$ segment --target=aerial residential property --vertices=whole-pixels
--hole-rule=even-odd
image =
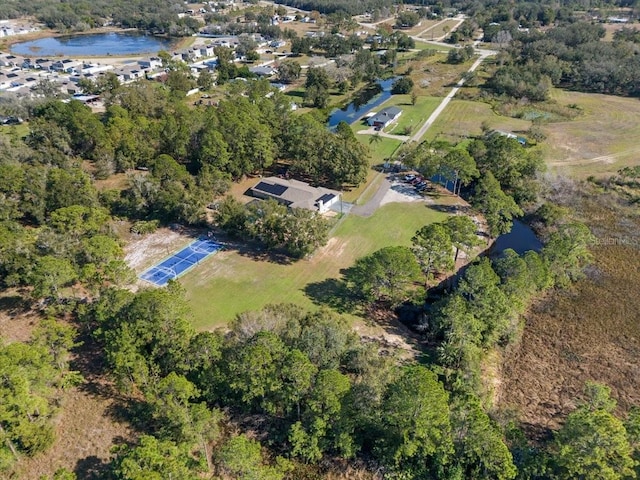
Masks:
[[[600,2],[438,2],[383,0],[182,1],[35,0],[0,4],[0,478],[11,480],[619,480],[635,479],[640,473],[640,151],[640,9],[627,0]]]

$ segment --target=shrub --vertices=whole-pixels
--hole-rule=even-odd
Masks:
[[[392,94],[406,94],[410,93],[414,85],[413,80],[409,77],[402,77],[396,81],[393,85],[391,90]]]

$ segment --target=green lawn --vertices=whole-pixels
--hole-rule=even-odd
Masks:
[[[456,142],[460,141],[470,136],[481,135],[481,126],[485,121],[490,128],[513,132],[522,132],[529,129],[531,122],[524,120],[499,115],[493,112],[490,105],[484,102],[453,99],[431,127],[427,131],[424,138],[431,140],[437,137]]]
[[[10,137],[18,138],[22,138],[29,134],[30,128],[28,122],[23,122],[22,124],[16,125],[4,126],[6,125],[0,126],[0,133],[6,135]]]
[[[440,38],[450,32],[452,28],[458,24],[458,21],[455,19],[447,19],[447,20],[437,25],[433,28],[422,34],[421,37],[427,40],[431,40]]]
[[[409,126],[415,132],[428,118],[435,109],[440,103],[442,99],[438,97],[422,96],[418,97],[415,105],[412,105],[410,95],[394,95],[385,103],[383,107],[395,105],[401,108],[403,112],[398,121],[385,129],[385,132],[400,135],[405,135],[406,130]]]
[[[397,124],[390,126],[388,133],[401,134],[407,126],[412,126],[414,132],[426,120],[440,102],[438,97],[419,97],[415,106],[411,104],[411,95],[393,95],[389,100],[379,107],[380,109],[393,105],[400,106],[404,111]],[[371,153],[370,162],[371,166],[379,165],[392,156],[403,142],[398,140],[379,136],[379,141],[372,141],[372,135],[361,135],[356,133],[370,128],[363,120],[350,125],[359,141],[370,148]],[[367,187],[376,177],[377,172],[371,171],[366,180],[359,188],[344,193],[344,201],[353,202],[357,200],[359,204],[365,204],[369,197],[360,197]]]
[[[357,134],[356,137],[364,144],[369,146],[371,153],[370,164],[373,166],[381,164],[395,152],[402,142],[395,139],[383,137],[379,137],[379,140],[375,141],[371,141],[372,135],[363,135]]]
[[[356,259],[383,247],[393,245],[408,245],[415,231],[425,224],[443,219],[446,215],[420,203],[392,203],[382,207],[370,218],[349,216],[337,227],[327,247],[319,250],[313,257],[290,264],[280,264],[260,259],[232,250],[219,252],[180,279],[194,312],[194,325],[199,329],[207,329],[224,325],[242,311],[259,309],[270,303],[292,302],[307,308],[319,308],[305,295],[304,288],[309,284],[340,277],[340,270],[352,265]]]
[[[415,50],[433,50],[441,52],[442,51],[446,51],[451,50],[455,46],[436,45],[428,42],[426,38],[425,41],[415,41]]]

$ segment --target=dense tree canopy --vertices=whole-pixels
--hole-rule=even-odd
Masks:
[[[102,26],[111,18],[114,24],[127,28],[134,28],[177,36],[190,35],[197,30],[199,23],[191,17],[179,18],[177,14],[185,10],[182,2],[175,0],[167,2],[155,0],[136,0],[121,4],[115,4],[107,1],[85,2],[77,0],[70,3],[62,2],[34,1],[27,4],[13,0],[9,0],[3,4],[0,14],[0,18],[14,18],[24,15],[32,15],[51,28],[62,30],[80,31]]]
[[[582,91],[634,96],[639,95],[640,64],[638,55],[634,53],[634,37],[619,34],[613,43],[602,41],[606,30],[600,25],[583,22],[576,22],[565,26],[559,26],[543,33],[538,31],[517,36],[517,41],[512,42],[507,50],[508,54],[508,62],[496,71],[490,83],[491,87],[499,94],[503,93],[518,98],[528,98],[532,100],[544,100],[548,98],[550,86],[568,86]]]

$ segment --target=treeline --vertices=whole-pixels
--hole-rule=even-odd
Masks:
[[[605,34],[604,27],[577,21],[570,25],[553,28],[545,33],[537,31],[524,34],[514,32],[513,37],[503,57],[504,65],[498,68],[488,84],[496,93],[518,98],[526,98],[536,101],[547,100],[551,86],[558,86],[588,92],[633,96],[640,96],[640,58],[637,54],[637,45],[632,31],[626,31],[617,35],[613,42],[606,42],[602,40]]]
[[[433,178],[450,186],[453,191],[469,199],[473,206],[481,212],[486,220],[490,237],[494,238],[510,230],[512,219],[523,215],[521,207],[535,203],[540,188],[535,176],[545,168],[539,150],[520,144],[517,139],[507,137],[499,132],[486,129],[483,135],[462,146],[457,146],[441,140],[425,141],[419,144],[408,144],[399,152],[398,157],[406,165],[417,170],[426,178]]]
[[[339,187],[358,184],[365,178],[368,165],[366,147],[362,146],[348,128],[332,134],[314,115],[291,116],[289,103],[279,94],[267,95],[271,90],[266,82],[249,83],[246,97],[238,94],[220,102],[217,108],[187,107],[183,98],[153,84],[141,82],[131,86],[113,88],[105,114],[98,115],[78,102],[50,102],[33,107],[29,133],[24,139],[4,139],[0,162],[0,281],[4,287],[28,287],[32,297],[57,300],[65,296],[66,289],[80,282],[91,289],[110,284],[126,284],[131,278],[131,272],[122,261],[122,248],[112,228],[111,215],[138,221],[152,220],[198,224],[204,221],[204,207],[229,188],[231,180],[272,166],[275,161],[285,159],[291,172],[310,181]],[[296,222],[286,241],[278,243],[291,255],[300,256],[308,252],[311,246],[324,243],[326,231],[321,223],[304,218],[315,233],[304,240]],[[79,164],[86,160],[94,177],[107,178],[115,172],[128,172],[124,188],[98,192],[89,175]]]
[[[55,442],[55,429],[52,420],[57,411],[63,390],[82,380],[77,372],[70,371],[68,367],[69,350],[75,346],[76,332],[68,325],[52,320],[41,320],[28,343],[19,342],[5,343],[0,336],[0,473],[8,471],[15,462],[24,455],[31,456],[44,451]]]
[[[301,208],[289,208],[273,200],[251,203],[245,206],[233,197],[228,196],[216,206],[216,222],[219,227],[232,236],[238,237],[244,240],[252,239],[258,241],[269,250],[282,250],[288,255],[295,258],[301,258],[311,253],[319,247],[325,245],[328,239],[329,224],[327,220],[310,210]]]
[[[107,178],[114,173],[142,169],[129,174],[128,188],[120,192],[108,191],[102,194],[103,202],[112,212],[132,218],[197,223],[202,219],[204,205],[227,190],[230,180],[249,174],[258,174],[280,162],[287,163],[291,172],[317,183],[341,188],[357,185],[364,180],[368,166],[368,151],[347,128],[335,133],[329,132],[322,121],[312,115],[292,115],[290,103],[280,92],[274,92],[266,80],[237,84],[238,93],[218,102],[216,109],[205,106],[189,107],[180,93],[185,73],[171,71],[176,79],[168,79],[169,88],[160,88],[155,84],[143,81],[130,86],[116,86],[103,93],[107,104],[106,112],[99,116],[78,102],[51,102],[33,108],[27,143],[47,161],[60,168],[72,164],[75,157],[91,161],[96,178]]]
[[[376,10],[389,9],[394,3],[389,0],[367,0],[360,2],[354,2],[346,0],[277,0],[276,3],[293,7],[309,11],[317,11],[324,14],[343,12],[349,15],[358,15]]]
[[[127,28],[137,28],[142,30],[178,36],[190,35],[196,32],[200,24],[194,19],[188,16],[180,19],[177,14],[184,11],[184,4],[176,0],[166,2],[158,0],[134,0],[126,2],[115,2],[101,0],[90,2],[84,0],[60,1],[36,0],[32,2],[21,2],[13,0],[6,0],[0,7],[0,18],[17,18],[23,16],[32,16],[52,29],[79,31],[102,26],[108,22]]]
[[[585,225],[567,220],[547,225],[549,234],[541,253],[530,251],[520,256],[510,249],[494,261],[484,257],[469,266],[455,284],[448,283],[448,294],[424,303],[424,290],[415,288],[421,271],[428,284],[435,276],[449,272],[459,249],[468,252],[478,243],[477,228],[468,217],[452,217],[446,222],[428,225],[416,232],[411,247],[387,247],[357,260],[355,265],[345,273],[345,290],[367,304],[397,306],[404,302],[398,311],[405,322],[413,318],[413,328],[422,332],[429,340],[431,358],[452,398],[460,398],[468,406],[482,404],[481,366],[489,351],[507,346],[519,337],[522,327],[521,316],[534,298],[549,288],[566,287],[583,276],[583,269],[591,257],[588,248],[593,239]],[[632,412],[625,427],[622,420],[612,414],[616,403],[609,398],[609,390],[599,385],[587,385],[584,404],[568,416],[566,424],[550,439],[535,446],[529,443],[516,425],[507,423],[484,432],[487,452],[493,450],[495,455],[492,466],[466,465],[457,472],[458,477],[444,475],[437,478],[575,478],[594,470],[613,472],[613,478],[633,478],[634,470],[638,468],[636,435],[638,412]],[[505,445],[510,447],[510,453],[498,453]],[[485,415],[481,406],[474,414]]]
[[[82,317],[97,333],[113,376],[121,390],[144,398],[145,408],[139,410],[137,420],[153,437],[141,437],[139,445],[119,449],[112,463],[112,474],[119,479],[135,478],[134,473],[167,478],[177,471],[184,472],[180,478],[196,478],[201,472],[225,473],[235,478],[301,478],[324,458],[368,458],[379,464],[390,478],[404,474],[416,479],[436,475],[440,478],[476,478],[484,473],[495,478],[513,478],[515,474],[512,457],[497,426],[488,418],[479,404],[448,394],[433,371],[413,363],[402,367],[391,357],[379,356],[377,344],[360,342],[345,321],[326,310],[310,314],[292,305],[279,305],[239,315],[227,336],[206,332],[195,334],[187,321],[188,311],[179,291],[172,285],[166,290],[145,291],[136,295],[116,290],[105,293]],[[222,409],[229,413],[226,421],[252,426],[272,452],[269,456],[259,454],[260,444],[242,435],[225,433],[221,430]],[[164,452],[162,462],[148,461]]]
[[[521,329],[520,316],[534,298],[544,291],[555,286],[562,288],[583,277],[583,270],[591,258],[588,248],[594,241],[587,227],[582,224],[566,220],[558,226],[552,226],[547,242],[540,253],[530,251],[521,256],[510,250],[492,261],[487,258],[483,258],[466,269],[455,289],[431,307],[422,329],[441,341],[438,350],[439,362],[450,369],[450,374],[463,379],[478,390],[480,378],[480,364],[485,352],[502,345],[507,345],[518,337]]]
[[[136,293],[111,288],[87,308],[79,310],[79,323],[93,333],[105,356],[108,370],[121,394],[138,399],[132,419],[144,433],[134,445],[116,447],[104,478],[198,478],[203,474],[241,478],[297,479],[320,474],[322,462],[366,460],[369,467],[389,478],[497,479],[534,478],[572,479],[596,471],[609,471],[613,478],[632,478],[638,464],[640,415],[635,410],[624,421],[612,414],[615,406],[606,387],[588,383],[583,399],[552,438],[537,447],[528,444],[515,425],[495,422],[487,414],[472,387],[476,372],[465,369],[465,360],[481,357],[488,346],[505,341],[510,315],[528,301],[527,294],[550,285],[555,275],[532,252],[522,257],[510,253],[493,264],[486,259],[469,268],[455,293],[442,301],[433,331],[441,331],[437,364],[420,365],[380,354],[380,345],[360,340],[342,318],[325,309],[312,314],[292,305],[276,305],[238,315],[227,333],[194,332],[189,322],[189,310],[178,285]]]
[[[26,147],[5,143],[0,160],[0,272],[0,287],[27,287],[25,293],[35,299],[59,300],[65,296],[66,289],[80,281],[92,292],[104,285],[127,283],[133,275],[123,261],[120,241],[111,229],[109,211],[101,205],[98,193],[86,173],[71,161],[55,165],[56,158],[43,155]]]

